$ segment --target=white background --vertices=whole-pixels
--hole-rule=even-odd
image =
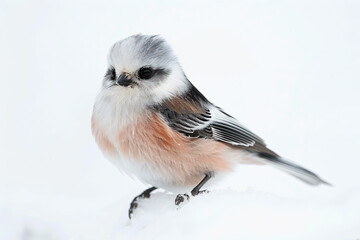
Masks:
[[[359,156],[360,140],[359,115],[360,91],[360,1],[126,1],[25,1],[1,0],[0,5],[0,142],[0,239],[144,239],[149,238],[240,239],[360,239],[360,161]],[[127,207],[132,198],[146,187],[138,181],[121,174],[104,158],[93,140],[90,129],[92,106],[106,69],[106,54],[112,43],[135,33],[160,34],[168,40],[176,52],[189,79],[213,102],[237,118],[245,125],[266,140],[268,146],[283,156],[309,168],[335,186],[310,187],[270,167],[241,166],[213,189],[212,193],[192,200],[177,211],[173,205],[174,196],[159,191],[152,199],[142,202],[132,222],[127,220]]]

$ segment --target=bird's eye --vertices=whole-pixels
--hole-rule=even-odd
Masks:
[[[143,67],[139,70],[138,74],[141,80],[142,79],[151,79],[149,78],[153,77],[154,73],[153,69],[149,67]]]

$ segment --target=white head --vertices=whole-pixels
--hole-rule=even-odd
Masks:
[[[140,35],[133,35],[114,44],[110,50],[108,57],[108,69],[103,81],[103,86],[102,90],[104,94],[120,97],[126,103],[149,104],[149,105],[161,102],[163,100],[182,93],[188,89],[189,84],[177,59],[169,45],[160,36]]]

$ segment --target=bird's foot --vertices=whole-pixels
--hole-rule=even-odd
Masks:
[[[207,190],[201,190],[195,191],[197,190],[192,190],[191,192],[192,196],[195,196],[199,194],[208,193],[211,191]]]
[[[130,209],[129,207],[128,213],[129,219],[131,219],[131,215],[133,214],[135,210],[138,206],[138,202],[140,199],[149,198],[150,198],[150,192],[146,191],[143,192],[143,193],[135,197],[130,204]]]
[[[178,194],[175,199],[175,205],[179,206],[180,204],[180,203],[184,202],[185,199],[188,200],[190,199],[189,195],[185,193],[186,194]]]

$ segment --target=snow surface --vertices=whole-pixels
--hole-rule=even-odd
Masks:
[[[360,145],[360,44],[360,1],[354,1],[202,1],[47,1],[43,0],[29,1],[1,0],[0,5],[0,110],[0,236],[0,240],[69,239],[321,239],[360,239],[360,163],[358,150]],[[91,135],[90,120],[93,102],[106,69],[106,55],[111,43],[138,32],[163,35],[170,42],[178,56],[189,79],[212,101],[240,120],[243,124],[262,137],[270,147],[285,157],[314,171],[335,186],[310,187],[283,173],[269,167],[240,166],[225,178],[208,187],[212,192],[191,199],[178,209],[174,205],[175,195],[157,191],[152,197],[141,202],[131,222],[126,216],[131,199],[147,187],[139,182],[121,174],[102,156]]]

